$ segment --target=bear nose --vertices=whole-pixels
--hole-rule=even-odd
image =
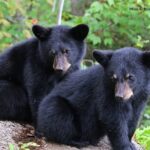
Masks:
[[[120,100],[121,99],[125,98],[124,97],[124,83],[117,83],[115,89],[115,97]]]
[[[124,97],[121,95],[115,95],[116,100],[120,101],[123,100]]]
[[[115,95],[116,98],[123,98],[124,97],[123,94],[124,93],[116,92]]]

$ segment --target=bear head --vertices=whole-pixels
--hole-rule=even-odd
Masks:
[[[114,51],[106,51],[108,50],[102,51],[95,51],[94,50],[93,55],[98,62],[103,66],[105,74],[105,78],[108,84],[108,88],[110,88],[113,92],[113,96],[117,99],[126,101],[137,95],[143,91],[146,92],[145,90],[148,90],[150,78],[150,52],[143,52],[135,48],[129,47],[125,47],[127,48],[122,48],[118,50]]]
[[[80,64],[80,63],[83,58],[85,54],[86,49],[84,41],[89,31],[89,30],[88,26],[84,24],[81,24],[74,27],[71,27],[60,25],[48,28],[38,25],[33,25],[32,30],[39,42],[38,48],[39,50],[40,59],[44,64],[45,66],[54,71],[59,71],[65,73],[69,71],[67,70],[78,69]]]

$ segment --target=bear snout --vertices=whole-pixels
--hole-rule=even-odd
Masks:
[[[122,100],[126,100],[125,101],[130,99],[133,95],[133,91],[127,81],[123,81],[125,82],[120,82],[116,83],[115,90],[115,95],[116,99]]]

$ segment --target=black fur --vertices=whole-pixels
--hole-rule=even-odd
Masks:
[[[84,40],[88,33],[88,27],[83,24],[71,28],[66,26],[55,26],[50,28],[46,28],[38,25],[33,26],[32,30],[36,37],[34,37],[21,43],[15,45],[8,49],[2,54],[0,56],[0,111],[1,109],[0,118],[2,120],[27,121],[31,121],[31,112],[35,123],[37,108],[39,103],[46,94],[50,93],[50,92],[58,82],[60,82],[65,76],[74,71],[79,69],[79,65],[85,54],[85,47]],[[62,54],[62,53],[66,56],[71,66],[67,72],[55,71],[53,67],[54,59],[56,56]],[[66,54],[62,51],[65,49],[70,51]],[[77,32],[78,36],[73,34]]]
[[[56,142],[79,147],[85,146],[90,144],[94,145],[98,143],[99,139],[106,134],[109,138],[111,142],[112,146],[114,150],[135,150],[135,148],[131,142],[131,139],[135,130],[141,113],[146,103],[149,93],[148,89],[150,78],[149,80],[150,66],[148,61],[149,52],[145,53],[138,50],[134,48],[123,48],[114,52],[104,53],[106,52],[96,51],[94,52],[94,56],[99,63],[103,62],[102,63],[103,66],[99,65],[89,68],[90,69],[75,72],[69,75],[69,77],[62,82],[48,95],[44,98],[39,107],[38,116],[37,135],[45,136],[47,140],[54,141]],[[133,91],[133,96],[126,100],[115,98],[115,87],[116,83],[125,81],[123,80],[127,80],[128,83]],[[132,78],[126,79],[126,72],[132,74]],[[118,76],[118,79],[114,80],[111,78],[114,73]]]

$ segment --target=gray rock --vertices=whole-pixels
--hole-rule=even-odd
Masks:
[[[11,122],[7,121],[0,121],[0,150],[9,150],[9,145],[12,144],[15,148],[15,150],[19,150],[20,149],[21,143],[25,143],[32,142],[37,143],[37,145],[36,147],[32,147],[29,149],[34,150],[32,149],[37,150],[80,150],[77,148],[64,145],[61,145],[53,143],[47,143],[42,139],[38,139],[34,138],[34,131],[33,127],[29,125],[25,125]],[[108,137],[104,137],[99,143],[98,146],[90,146],[83,148],[80,149],[82,150],[112,150],[108,139],[106,138]],[[140,145],[138,145],[134,140],[133,142],[138,150],[143,150]]]

